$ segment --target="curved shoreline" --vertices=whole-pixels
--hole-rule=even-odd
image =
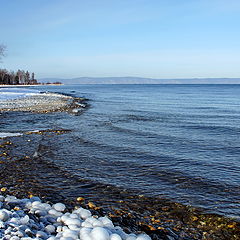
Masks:
[[[240,225],[236,221],[214,214],[206,214],[202,211],[162,199],[154,199],[132,193],[126,192],[120,189],[90,182],[83,179],[79,179],[52,163],[47,161],[42,155],[50,150],[45,145],[41,145],[43,149],[38,149],[43,139],[56,142],[60,138],[62,134],[68,134],[68,131],[59,129],[60,130],[52,130],[27,133],[21,136],[8,138],[2,140],[1,148],[6,154],[1,156],[0,160],[2,160],[0,178],[0,186],[7,189],[5,193],[19,197],[26,197],[30,194],[41,197],[54,203],[60,201],[66,204],[70,209],[79,206],[94,210],[94,214],[99,215],[108,215],[114,223],[120,225],[123,229],[136,232],[143,231],[150,235],[154,239],[170,239],[174,240],[181,239],[187,240],[194,239],[207,239],[222,240],[239,239]],[[40,155],[37,156],[33,154],[36,148]],[[53,181],[61,182],[60,186],[53,183]],[[81,201],[76,201],[79,196]],[[94,201],[94,204],[89,203]]]
[[[17,98],[16,99],[4,100],[0,100],[0,112],[15,111],[29,112],[40,113],[57,112],[62,111],[66,111],[72,109],[77,109],[84,108],[86,107],[85,100],[84,98],[77,98],[70,96],[62,94],[56,93],[52,93],[48,92],[50,93],[44,93],[34,94],[33,96]]]
[[[109,205],[106,211],[101,206],[96,212],[97,215],[107,211],[114,222],[120,224],[129,229],[141,230],[146,232],[151,235],[153,239],[229,239],[238,239],[240,231],[239,226],[234,220],[213,214],[204,214],[204,212],[189,208],[183,205],[163,200],[161,202],[153,199],[128,193],[124,193],[119,189],[112,188],[112,191],[105,186],[98,186],[104,194],[98,193],[96,189],[92,189],[91,195],[95,194],[100,197],[99,201],[89,196],[89,192],[85,192],[82,196],[88,200],[81,203],[81,206],[89,208],[89,200],[96,202],[98,206]],[[47,137],[53,138],[53,135],[58,135],[67,133],[67,131],[61,130],[54,130],[25,133],[20,137],[7,138],[3,140],[0,139],[3,143],[0,149],[6,154],[0,155],[1,165],[4,169],[0,175],[0,185],[7,188],[7,193],[18,196],[27,197],[31,193],[46,198],[53,202],[62,199],[68,206],[72,207],[76,206],[76,199],[65,199],[65,195],[61,195],[61,189],[55,189],[51,182],[47,184],[44,178],[43,173],[48,177],[51,171],[51,178],[61,175],[66,188],[70,184],[74,177],[71,176],[71,181],[64,177],[67,173],[60,171],[53,163],[52,165],[29,153],[29,146],[30,142],[34,142],[34,136],[38,136],[42,138]],[[21,111],[39,113],[43,113],[59,111],[69,111],[73,113],[78,113],[72,110],[81,108],[81,104],[85,99],[65,95],[56,93],[48,93],[46,94],[40,94],[40,98],[33,96],[29,98],[7,101],[10,107],[0,111]],[[106,198],[100,198],[107,194],[109,199],[114,193],[115,200],[119,199],[115,206],[113,199],[104,204]],[[33,100],[41,102],[37,105],[26,105]],[[16,145],[21,145],[21,149],[16,149]],[[95,183],[86,183],[86,185],[92,185]],[[42,108],[49,105],[49,108]],[[47,169],[44,173],[42,169]],[[53,101],[57,99],[57,103]]]

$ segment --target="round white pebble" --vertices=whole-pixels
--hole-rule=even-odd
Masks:
[[[115,234],[111,234],[110,239],[111,240],[122,240],[122,239],[118,234],[114,233]]]
[[[97,219],[95,219],[92,223],[93,227],[103,227],[103,223]]]
[[[144,234],[140,234],[137,238],[136,240],[151,240],[151,239],[148,235]]]
[[[53,207],[56,211],[63,212],[65,210],[66,206],[63,204],[61,203],[57,203],[53,205]]]
[[[128,240],[136,240],[136,237],[132,235],[130,236],[129,236],[125,239]]]
[[[52,236],[47,239],[48,240],[56,240],[56,237]]]
[[[36,237],[44,239],[47,239],[48,237],[48,236],[45,232],[41,231],[37,231],[36,236]]]
[[[62,213],[54,209],[50,209],[48,212],[51,216],[56,217],[56,218],[62,216]]]
[[[32,203],[32,207],[35,207],[41,204],[41,202],[39,201],[35,201],[33,202]]]
[[[81,218],[86,219],[90,217],[91,216],[91,212],[89,210],[85,209],[82,208],[80,212],[80,214]]]
[[[65,224],[68,225],[72,225],[81,226],[81,221],[79,219],[67,218],[69,219],[65,220]]]
[[[69,229],[65,229],[67,230],[63,231],[63,237],[69,237],[75,239],[79,238],[78,237],[78,231],[71,230]]]
[[[141,234],[137,236],[134,234],[126,234],[121,227],[116,227],[109,218],[105,217],[92,216],[92,213],[88,210],[83,208],[79,208],[70,212],[63,213],[66,211],[66,206],[62,203],[55,203],[53,206],[47,203],[42,203],[40,198],[36,197],[29,199],[18,199],[13,196],[8,196],[5,198],[0,194],[0,240],[3,236],[7,240],[29,240],[33,239],[50,240],[74,240],[78,239],[85,240],[150,240],[151,238],[145,234]]]
[[[52,233],[54,233],[56,229],[54,225],[48,225],[45,227],[45,231],[51,234]]]
[[[9,215],[6,211],[2,210],[0,210],[0,220],[5,222],[6,221],[9,219]]]
[[[109,240],[110,238],[109,239],[109,234],[107,230],[101,227],[97,227],[93,229],[91,233],[91,236],[93,240]]]

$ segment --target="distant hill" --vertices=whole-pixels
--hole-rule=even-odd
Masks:
[[[59,81],[63,83],[64,84],[240,84],[240,78],[201,78],[179,79],[155,79],[151,78],[129,77],[80,77],[78,78],[65,79],[57,78],[44,78],[37,80],[40,82],[45,83],[49,82],[51,83]]]

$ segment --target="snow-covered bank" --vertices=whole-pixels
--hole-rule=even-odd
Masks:
[[[47,203],[43,203],[38,197],[32,197],[29,199],[18,199],[13,196],[5,196],[0,195],[0,239],[19,240],[42,239],[55,240],[59,239],[64,240],[72,240],[76,239],[85,240],[150,240],[151,238],[145,234],[141,234],[137,235],[132,233],[130,234],[125,233],[119,226],[114,226],[111,220],[106,217],[93,216],[89,210],[82,208],[77,208],[70,212],[66,211],[66,207],[63,203],[58,203],[51,205]]]
[[[37,90],[21,88],[0,88],[0,111],[26,111],[41,112],[58,111],[65,108],[69,107],[72,103],[74,99],[72,97],[60,94],[54,93],[43,93]]]
[[[20,98],[22,98],[36,95],[40,94],[40,91],[31,89],[21,88],[0,88],[0,101],[9,100]]]

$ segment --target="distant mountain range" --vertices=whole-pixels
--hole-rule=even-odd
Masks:
[[[48,83],[60,82],[64,84],[240,84],[240,78],[200,78],[178,79],[156,79],[152,78],[130,77],[79,77],[77,78],[66,79],[56,78],[43,78],[38,80],[39,82],[46,83],[50,82]]]

